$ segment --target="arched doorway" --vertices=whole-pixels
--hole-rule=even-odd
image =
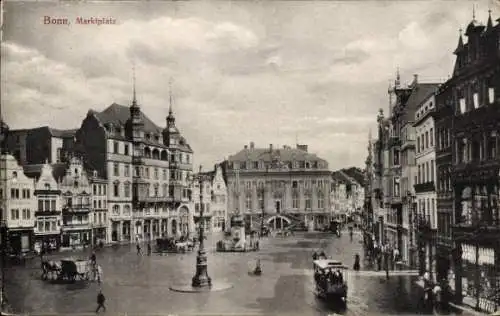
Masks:
[[[275,230],[280,230],[285,228],[291,224],[290,220],[287,218],[283,216],[272,216],[267,222],[267,224],[273,228]]]
[[[180,223],[180,228],[179,226],[180,232],[184,235],[185,235],[189,233],[189,211],[187,207],[186,206],[182,206],[179,211]]]

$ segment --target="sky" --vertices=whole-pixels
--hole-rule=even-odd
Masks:
[[[131,105],[133,82],[133,64],[135,68],[137,96],[142,111],[158,125],[164,128],[169,105],[169,80],[172,84],[173,107],[177,125],[195,152],[194,163],[208,169],[253,141],[256,147],[293,145],[297,142],[309,145],[309,151],[328,161],[331,170],[352,166],[363,167],[367,154],[368,133],[376,130],[376,116],[381,107],[388,113],[388,87],[399,66],[402,82],[411,82],[414,74],[419,74],[419,82],[443,82],[451,75],[459,32],[471,21],[475,3],[476,19],[486,24],[489,8],[494,19],[500,18],[500,1],[435,1],[271,1],[75,2],[4,2],[1,78],[2,116],[11,129],[29,128],[47,125],[54,128],[78,128],[89,109],[100,111],[114,103]],[[110,25],[83,25],[75,23],[77,18],[111,18],[117,23]],[[70,25],[44,25],[44,16],[69,19]]]

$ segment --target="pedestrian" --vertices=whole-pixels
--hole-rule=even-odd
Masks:
[[[150,256],[151,254],[151,245],[148,241],[147,248],[147,255]]]
[[[142,254],[141,249],[141,247],[139,243],[137,243],[136,246],[137,251],[137,255],[141,255]]]
[[[355,271],[359,271],[360,269],[360,258],[359,254],[355,254],[355,258],[353,268]]]
[[[313,260],[317,260],[318,259],[318,255],[316,251],[313,253],[312,259],[313,257]]]
[[[90,257],[91,264],[94,266],[96,265],[96,256],[95,251],[92,251],[92,253]]]
[[[100,290],[97,296],[97,304],[98,304],[97,308],[95,312],[98,313],[102,307],[106,312],[106,308],[104,304],[105,302],[105,297],[101,290]]]

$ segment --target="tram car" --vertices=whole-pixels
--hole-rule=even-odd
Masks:
[[[348,268],[339,261],[330,259],[319,259],[313,261],[315,289],[315,293],[319,298],[327,300],[327,301],[340,299],[346,303],[348,291],[348,287],[346,279],[347,278]]]

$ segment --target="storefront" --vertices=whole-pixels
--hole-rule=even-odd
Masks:
[[[91,230],[89,229],[73,229],[63,228],[62,237],[62,247],[76,247],[85,246],[90,244]]]
[[[15,229],[10,228],[12,229],[8,229],[8,235],[7,233],[8,238],[7,247],[12,253],[16,254],[20,254],[29,251],[33,249],[34,238],[34,234],[33,229]]]
[[[462,283],[456,287],[462,289],[462,299],[463,303],[480,310],[491,313],[495,311],[498,303],[498,300],[496,292],[500,281],[495,268],[495,252],[493,248],[473,245],[472,244],[461,244],[461,278],[454,281]]]

